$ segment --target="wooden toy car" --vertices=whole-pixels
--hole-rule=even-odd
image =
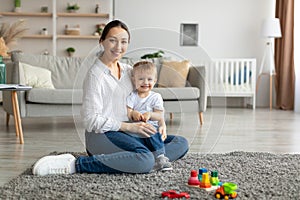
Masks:
[[[178,198],[184,198],[189,199],[190,197],[190,195],[188,193],[184,192],[178,193],[174,190],[170,190],[168,191],[162,192],[161,197],[164,198],[171,198],[169,199]]]

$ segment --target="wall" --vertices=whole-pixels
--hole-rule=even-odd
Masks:
[[[201,60],[207,58],[206,52],[210,58],[233,58],[237,57],[244,58],[256,58],[258,68],[259,68],[264,49],[265,40],[260,37],[260,30],[263,19],[274,16],[275,6],[275,0],[188,0],[184,1],[180,0],[130,0],[130,5],[128,1],[120,0],[115,0],[115,18],[123,20],[130,28],[133,35],[129,51],[141,52],[140,48],[150,48],[150,50],[157,48],[164,49],[183,58],[188,58],[195,64]],[[195,23],[199,24],[199,47],[184,47],[179,45],[179,32],[181,23]],[[266,78],[262,78],[257,96],[257,106],[268,106],[269,102],[268,89],[270,81]]]

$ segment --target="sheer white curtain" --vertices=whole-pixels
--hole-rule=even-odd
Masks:
[[[294,109],[295,111],[300,113],[300,55],[300,19],[300,2],[299,0],[295,0],[294,5],[294,46],[294,50],[295,76],[295,98]]]

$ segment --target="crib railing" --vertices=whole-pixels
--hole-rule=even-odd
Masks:
[[[203,63],[206,67],[206,74],[208,89],[208,96],[215,97],[248,97],[252,99],[252,105],[255,109],[255,99],[256,77],[256,59],[252,58],[234,58],[232,59],[212,59],[212,61]]]

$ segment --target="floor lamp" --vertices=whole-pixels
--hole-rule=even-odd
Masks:
[[[272,110],[272,88],[273,78],[272,80],[273,75],[276,75],[275,67],[275,63],[272,43],[274,38],[279,38],[281,37],[281,33],[280,22],[278,18],[274,18],[270,19],[267,19],[262,23],[261,32],[262,37],[267,38],[269,39],[266,43],[265,49],[260,68],[257,82],[257,86],[256,90],[258,89],[258,85],[261,77],[263,75],[269,75],[270,79],[270,92],[269,90],[270,96],[270,110]]]

